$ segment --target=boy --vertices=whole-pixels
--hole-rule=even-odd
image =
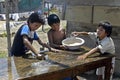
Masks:
[[[112,32],[112,27],[109,22],[103,22],[99,23],[99,24],[96,32],[74,32],[71,34],[76,35],[84,34],[82,35],[88,35],[93,39],[96,41],[96,45],[98,45],[96,47],[92,49],[88,52],[82,55],[78,56],[77,60],[78,58],[78,60],[81,59],[79,60],[87,58],[89,55],[93,54],[98,51],[102,54],[111,53],[109,54],[114,54],[115,52],[114,42],[113,41],[111,37],[110,36]],[[104,71],[104,67],[100,67],[102,68],[98,68],[96,73],[98,76],[98,80],[104,80],[104,75],[103,77]],[[111,75],[111,80],[112,80],[112,76],[115,62],[115,58],[114,57],[112,61],[111,64],[112,62],[112,67],[111,72],[112,70]]]
[[[52,28],[48,31],[47,35],[48,34],[49,45],[54,48],[61,49],[65,49],[65,48],[62,44],[62,40],[66,38],[66,36],[65,29],[62,29],[60,26],[60,21],[59,17],[55,14],[52,14],[48,16],[48,25]]]
[[[27,21],[27,24],[22,25],[17,32],[15,36],[11,50],[11,54],[15,56],[24,56],[27,51],[30,50],[34,53],[37,58],[41,58],[40,51],[37,51],[32,45],[33,40],[35,40],[41,45],[48,48],[50,51],[53,51],[49,46],[41,41],[37,34],[35,30],[36,30],[42,25],[44,25],[44,19],[42,19],[42,17],[37,13],[32,13],[29,17]]]

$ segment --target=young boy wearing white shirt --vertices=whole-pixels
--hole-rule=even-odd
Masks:
[[[81,60],[86,58],[90,55],[93,54],[98,51],[102,54],[110,53],[111,54],[115,54],[115,48],[114,43],[111,37],[110,36],[112,32],[112,27],[110,23],[108,22],[100,22],[96,31],[97,32],[73,32],[72,34],[76,36],[77,35],[82,35],[80,34],[85,35],[89,35],[91,39],[92,38],[95,42],[96,40],[96,44],[97,46],[96,47],[92,49],[88,52],[82,55],[78,56],[78,58],[76,59]],[[106,67],[100,67],[99,69],[98,67],[96,73],[98,77],[98,80],[104,80],[104,74],[103,76],[105,68]],[[114,69],[115,61],[115,57],[113,58],[111,64],[112,62],[111,76],[111,80],[112,80],[112,77]]]

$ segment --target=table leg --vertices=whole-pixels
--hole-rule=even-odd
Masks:
[[[112,59],[108,62],[107,63],[105,67],[105,80],[110,80],[111,73],[112,65],[111,61]]]

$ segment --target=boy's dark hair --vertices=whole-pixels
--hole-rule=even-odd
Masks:
[[[55,23],[60,23],[60,21],[59,17],[55,14],[52,14],[48,16],[48,25],[50,25],[50,26],[54,24]]]
[[[44,18],[40,15],[39,16],[38,12],[34,12],[36,13],[32,13],[29,17],[27,21],[28,24],[31,23],[37,22],[42,24],[43,26],[45,23],[45,22]]]
[[[111,37],[110,36],[112,32],[112,27],[110,23],[106,21],[104,22],[100,22],[98,26],[98,27],[102,26],[105,30],[106,34],[107,32],[107,37]]]

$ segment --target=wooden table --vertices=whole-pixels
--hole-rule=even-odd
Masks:
[[[85,47],[81,47],[80,50],[76,51],[62,51],[59,53],[53,53],[51,52],[45,53],[49,55],[49,59],[47,60],[42,61],[34,59],[27,59],[20,57],[14,57],[14,59],[16,67],[17,72],[19,76],[18,80],[61,80],[66,77],[75,77],[75,76],[80,74],[81,73],[98,68],[99,67],[105,66],[105,80],[110,80],[110,71],[111,61],[114,56],[114,55],[109,54],[105,55],[99,55],[99,53],[94,54],[96,55],[91,55],[91,56],[84,60],[78,60],[76,59],[78,55],[83,54],[88,51],[89,51],[89,49]]]

